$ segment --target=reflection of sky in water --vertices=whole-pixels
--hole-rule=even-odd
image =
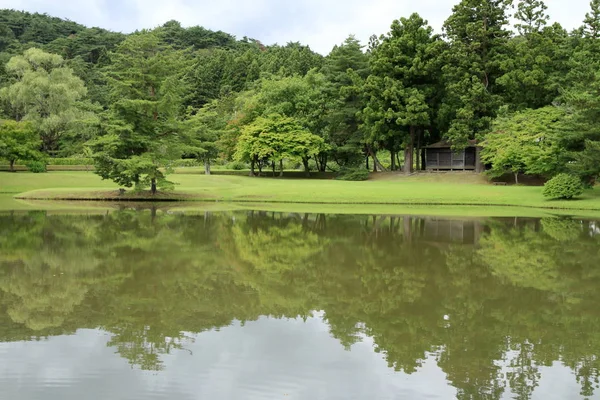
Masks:
[[[388,367],[382,355],[374,352],[372,339],[366,338],[352,346],[352,351],[345,351],[338,341],[329,335],[329,326],[318,317],[306,320],[280,320],[263,318],[255,322],[249,322],[242,328],[240,324],[192,336],[196,339],[183,344],[186,350],[176,350],[170,355],[162,356],[164,372],[147,372],[131,367],[107,345],[110,337],[107,333],[95,330],[80,330],[76,335],[55,337],[39,342],[0,343],[0,399],[22,400],[37,399],[134,399],[138,398],[205,399],[453,399],[457,391],[447,383],[445,375],[432,358],[415,374],[396,373]],[[541,381],[532,399],[578,399],[580,389],[572,372],[556,362],[553,367],[540,367]],[[507,387],[503,399],[513,398]]]

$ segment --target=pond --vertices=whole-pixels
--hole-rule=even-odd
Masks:
[[[561,218],[502,218],[470,219],[381,215],[359,216],[257,212],[187,213],[125,209],[99,214],[54,214],[42,212],[0,213],[0,399],[46,399],[573,399],[600,398],[600,222],[589,220]]]

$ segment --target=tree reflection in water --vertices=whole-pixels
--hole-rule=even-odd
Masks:
[[[597,222],[567,219],[518,219],[454,220],[405,216],[354,216],[282,214],[256,212],[186,215],[157,211],[122,210],[104,215],[5,214],[0,216],[0,341],[32,340],[74,332],[81,328],[99,328],[111,333],[110,344],[133,365],[146,370],[162,370],[161,355],[184,348],[190,334],[231,325],[234,320],[253,321],[264,315],[280,318],[306,318],[320,309],[332,335],[347,349],[366,335],[373,338],[376,352],[383,353],[391,369],[414,374],[432,353],[461,399],[500,399],[508,386],[518,399],[529,399],[541,378],[540,368],[559,361],[573,370],[585,396],[593,395],[598,386],[600,346],[600,267],[600,235]]]

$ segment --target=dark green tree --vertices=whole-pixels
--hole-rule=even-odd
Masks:
[[[444,79],[446,83],[446,95],[441,112],[443,118],[447,120],[449,125],[446,136],[455,146],[460,147],[466,143],[467,139],[472,139],[488,129],[502,101],[502,89],[496,80],[503,75],[502,63],[507,60],[507,44],[510,34],[508,27],[508,8],[512,5],[512,0],[462,0],[453,9],[453,13],[444,23],[444,32],[450,43],[446,56],[447,63],[443,68]]]

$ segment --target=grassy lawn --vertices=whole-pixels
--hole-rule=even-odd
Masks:
[[[449,174],[425,174],[408,177],[393,174],[379,175],[374,179],[364,182],[347,182],[331,180],[319,180],[256,178],[237,176],[212,176],[181,174],[170,175],[170,179],[178,184],[175,191],[162,193],[157,197],[161,200],[183,200],[231,202],[260,204],[265,203],[289,203],[330,205],[337,209],[360,205],[445,205],[459,207],[460,212],[469,212],[471,205],[530,207],[545,209],[583,210],[600,212],[600,188],[588,191],[581,199],[573,201],[548,201],[541,196],[542,187],[508,186],[495,186],[486,183],[484,177],[468,173]],[[52,172],[44,174],[18,173],[0,173],[0,193],[27,199],[118,199],[118,187],[110,181],[103,181],[92,172]],[[125,198],[148,198],[147,192],[138,195],[126,194]],[[0,200],[0,208],[5,203]]]

